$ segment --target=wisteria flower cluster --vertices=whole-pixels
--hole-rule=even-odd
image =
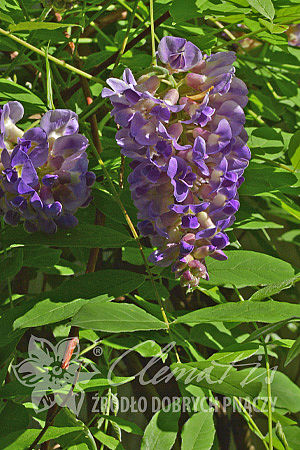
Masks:
[[[131,165],[132,171],[128,178],[133,200],[138,210],[138,227],[142,235],[150,237],[152,245],[158,248],[150,255],[150,262],[165,267],[171,265],[176,277],[180,277],[183,285],[191,287],[197,286],[201,278],[208,279],[205,257],[210,256],[219,260],[228,259],[222,250],[229,244],[229,239],[224,230],[234,222],[236,212],[240,206],[237,190],[244,180],[243,173],[250,159],[250,151],[246,144],[248,138],[244,128],[245,118],[243,109],[247,103],[247,88],[243,81],[235,77],[235,53],[231,51],[205,55],[193,44],[182,38],[168,37],[162,39],[158,48],[158,56],[165,67],[153,75],[144,75],[136,81],[129,69],[125,69],[122,80],[110,77],[107,81],[110,88],[103,88],[103,97],[109,97],[113,107],[112,114],[120,128],[116,135],[116,139],[124,155],[132,159]]]
[[[77,115],[72,111],[59,109],[46,112],[41,119],[39,126],[24,132],[15,124],[23,117],[24,111],[23,107],[18,101],[10,101],[0,109],[0,215],[4,216],[5,222],[14,226],[23,221],[25,229],[29,232],[41,231],[47,233],[55,233],[58,227],[67,228],[75,226],[78,222],[74,215],[79,208],[87,206],[91,199],[90,188],[95,180],[95,174],[88,171],[88,160],[86,152],[89,143],[86,137],[78,133],[79,128]]]

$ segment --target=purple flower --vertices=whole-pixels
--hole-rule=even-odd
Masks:
[[[230,242],[224,230],[234,222],[235,214],[239,207],[238,188],[244,180],[243,173],[249,162],[250,152],[246,144],[248,137],[244,129],[245,117],[243,109],[247,102],[247,88],[243,82],[235,77],[235,70],[232,64],[235,60],[235,52],[221,52],[202,58],[201,51],[193,44],[181,38],[164,37],[158,46],[158,55],[171,74],[176,72],[175,79],[176,87],[166,91],[160,88],[160,78],[144,74],[137,82],[128,68],[124,71],[122,80],[112,78],[107,81],[111,89],[104,88],[103,97],[109,97],[114,108],[112,114],[121,128],[115,136],[122,152],[133,160],[130,164],[132,171],[128,178],[133,201],[138,211],[138,227],[142,235],[149,236],[152,245],[158,247],[150,256],[149,261],[162,267],[170,266],[183,285],[191,288],[197,286],[201,279],[208,279],[205,259],[209,256],[221,261],[227,258],[223,250]],[[47,179],[47,184],[56,183],[55,179]]]
[[[163,38],[162,39],[158,47],[158,55],[161,61],[165,64],[169,64],[172,69],[176,70],[185,71],[190,69],[200,63],[202,56],[201,52],[195,45],[188,41],[182,38],[168,36]]]
[[[77,134],[78,128],[77,115],[70,110],[56,110],[47,112],[42,118],[40,122],[41,127],[32,128],[17,138],[17,144],[12,148],[3,148],[1,153],[2,173],[0,177],[0,211],[7,223],[15,225],[22,221],[26,230],[30,232],[40,231],[48,233],[55,233],[58,227],[68,228],[77,224],[77,220],[74,215],[79,208],[87,206],[91,199],[90,188],[95,180],[95,175],[88,171],[88,162],[86,152],[88,141],[84,136]],[[10,121],[20,116],[21,108],[15,106],[8,111],[15,111]],[[8,109],[4,107],[7,116]]]
[[[0,144],[0,148],[10,147],[14,143],[17,141],[17,138],[22,136],[23,132],[15,125],[18,121],[22,119],[24,112],[23,106],[19,102],[15,101],[11,101],[5,104],[4,104],[2,108],[0,106],[0,138],[1,136]]]

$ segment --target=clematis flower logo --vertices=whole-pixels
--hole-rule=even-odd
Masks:
[[[32,335],[29,341],[28,352],[29,357],[18,364],[12,366],[16,377],[21,384],[32,389],[31,396],[31,400],[36,411],[41,412],[49,409],[55,404],[62,407],[66,406],[78,416],[84,400],[84,392],[82,385],[86,384],[96,375],[100,373],[96,366],[90,363],[86,364],[79,360],[80,347],[78,342],[74,343],[74,338],[67,338],[62,340],[55,346],[45,339],[36,337]],[[74,349],[72,357],[67,366],[63,364],[65,356],[71,345]]]

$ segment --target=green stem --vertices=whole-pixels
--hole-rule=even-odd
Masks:
[[[134,19],[136,15],[136,12],[139,0],[135,0],[135,1],[131,16],[130,17],[130,21],[129,19],[128,24],[126,32],[121,48],[117,57],[115,63],[113,67],[113,70],[117,67],[121,58],[125,51],[129,36],[131,28],[132,28]]]
[[[264,343],[265,358],[266,362],[267,380],[267,384],[268,404],[268,420],[269,440],[269,450],[273,450],[273,444],[272,423],[272,405],[271,386],[271,382],[270,367],[268,355],[268,352],[266,344]]]
[[[292,173],[296,172],[294,170],[283,164],[276,161],[272,160],[269,159],[259,155],[255,155],[255,158],[260,159],[269,163],[272,165],[274,165],[290,172]]]
[[[250,115],[261,125],[265,125],[265,123],[261,117],[256,114],[253,110],[249,109],[247,110]]]
[[[110,409],[111,392],[111,388],[109,388],[107,398],[107,402],[106,415],[109,415]],[[109,420],[105,419],[104,426],[104,433],[106,434],[108,426],[108,421]],[[100,450],[103,450],[104,448],[104,444],[101,444]]]
[[[267,384],[268,406],[268,421],[269,443],[269,450],[273,450],[273,437],[272,430],[273,432],[272,423],[273,419],[272,418],[272,405],[271,384],[271,377],[269,360],[268,353],[267,345],[266,344],[263,337],[260,338],[260,339],[264,348],[265,360],[266,369],[267,375]],[[253,323],[254,326],[257,331],[259,328],[256,323]]]
[[[152,56],[152,65],[157,65],[156,55],[155,46],[155,36],[154,21],[153,4],[154,0],[150,0],[150,19],[151,37]]]
[[[53,55],[48,55],[48,59],[52,61],[56,64],[74,73],[90,80],[92,80],[99,83],[104,84],[103,80],[97,77],[95,77],[69,64],[52,56]],[[11,39],[25,47],[31,50],[45,58],[46,57],[45,52],[21,39],[7,31],[6,31],[1,28],[0,29],[0,34],[1,34]]]
[[[257,435],[262,441],[266,449],[268,450],[269,447],[265,441],[265,438],[260,430],[248,412],[244,407],[240,401],[235,395],[234,398],[234,399],[237,404],[238,404],[246,419],[252,426],[253,427],[253,431],[255,431]]]

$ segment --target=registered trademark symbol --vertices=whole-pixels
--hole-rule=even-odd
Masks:
[[[93,350],[94,355],[97,356],[101,356],[103,352],[103,351],[102,347],[98,346],[96,346]]]

